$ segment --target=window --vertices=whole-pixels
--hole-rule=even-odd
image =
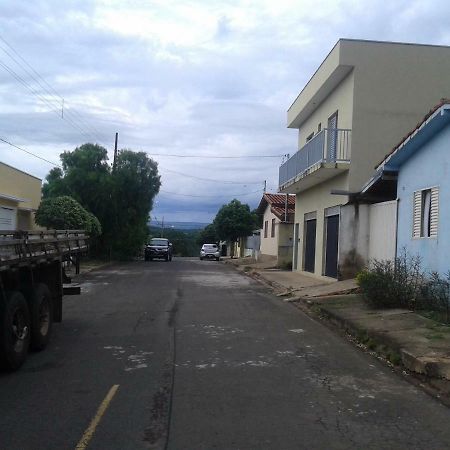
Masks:
[[[438,209],[439,205],[438,203],[439,191],[437,187],[414,192],[413,205],[413,238],[431,237],[432,238],[437,237],[438,225]]]
[[[264,238],[267,238],[268,236],[268,221],[265,221],[264,224]]]
[[[275,237],[275,219],[272,219],[271,224],[271,236],[272,238]]]
[[[314,136],[314,132],[311,133],[311,134],[307,136],[306,141],[307,142],[311,140]]]
[[[319,133],[321,131],[321,127],[322,127],[321,123],[319,123],[318,126],[317,132]]]

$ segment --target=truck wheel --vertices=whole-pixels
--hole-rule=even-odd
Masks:
[[[18,290],[7,293],[6,302],[1,315],[0,326],[0,365],[4,368],[10,370],[17,370],[25,361],[28,351],[30,343],[30,315],[27,303],[23,295]]]
[[[53,321],[53,299],[50,291],[46,284],[38,283],[35,286],[31,295],[31,346],[33,350],[38,351],[43,350],[47,345],[49,341],[51,333]]]

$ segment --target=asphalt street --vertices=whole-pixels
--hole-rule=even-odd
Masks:
[[[229,449],[450,449],[450,410],[397,375],[391,369],[304,314],[293,306],[271,295],[265,287],[222,263],[175,258],[172,262],[154,261],[111,266],[81,276],[83,295],[64,298],[64,322],[55,325],[51,343],[44,352],[31,354],[20,372],[0,375],[0,449],[38,450],[43,449],[168,449],[172,450]]]

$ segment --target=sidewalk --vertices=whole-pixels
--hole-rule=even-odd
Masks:
[[[336,281],[322,280],[297,273],[268,268],[261,264],[251,263],[248,258],[227,261],[254,278],[272,286],[278,295],[308,313],[315,314],[340,328],[352,336],[369,351],[373,351],[397,367],[403,368],[416,375],[430,386],[450,398],[450,326],[445,326],[411,311],[399,309],[376,310],[369,307],[360,294],[354,293],[358,290],[354,280]]]

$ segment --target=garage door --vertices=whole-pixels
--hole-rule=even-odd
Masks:
[[[0,206],[0,230],[14,230],[16,225],[16,211],[15,209],[6,207]]]

